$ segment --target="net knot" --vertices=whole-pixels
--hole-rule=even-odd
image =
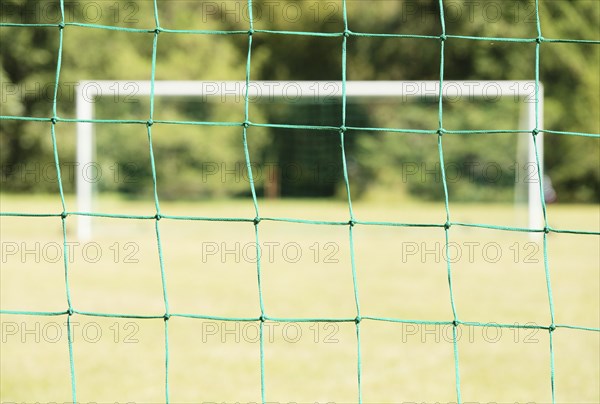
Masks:
[[[343,33],[343,35],[346,39],[347,38],[351,36],[351,31],[346,29]]]
[[[152,121],[154,120],[150,119],[149,120],[148,119],[146,123],[147,127],[148,127],[152,126],[154,122]]]
[[[543,230],[545,234],[548,234],[550,232],[550,228],[547,226],[545,226]]]
[[[347,131],[347,127],[343,125],[339,128],[340,133],[345,133]]]
[[[444,222],[444,229],[446,230],[450,229],[451,225],[451,223],[450,222],[446,222],[445,224]]]
[[[362,322],[362,318],[359,314],[355,319],[356,320],[354,320],[356,324],[360,324],[361,320]]]
[[[548,328],[550,332],[551,332],[555,331],[556,327],[554,324],[551,324]]]
[[[452,323],[453,326],[456,327],[459,325],[459,321],[458,320],[454,320]]]
[[[259,321],[264,323],[266,320],[266,318],[264,314],[261,314],[260,318],[259,316]]]
[[[57,121],[58,121],[56,117],[52,117],[50,120],[53,125],[57,123]]]
[[[439,136],[443,136],[446,132],[447,131],[443,128],[439,128],[437,131],[437,133]]]
[[[168,321],[170,319],[171,315],[169,313],[165,313],[163,317],[164,321]]]
[[[66,219],[68,215],[67,213],[63,211],[61,214],[61,218],[64,219]]]
[[[248,121],[244,121],[242,124],[242,125],[244,128],[248,128],[250,126],[250,122]]]
[[[536,39],[536,43],[540,44],[541,43],[545,40],[543,36],[538,36]]]
[[[65,28],[65,24],[64,22],[60,22],[58,25],[58,28],[62,30],[63,29]]]
[[[259,217],[255,217],[253,220],[254,225],[258,225],[261,221],[261,218]]]
[[[162,28],[158,27],[156,27],[153,31],[155,35],[158,35],[162,30]]]
[[[537,129],[533,129],[532,131],[532,135],[534,136],[536,136],[540,133],[539,129],[535,128]]]
[[[158,221],[159,220],[163,217],[158,213],[156,215],[155,213],[154,219]]]
[[[72,307],[69,307],[67,311],[67,313],[70,317],[71,316],[74,314],[74,311]]]
[[[447,39],[447,35],[445,34],[441,34],[439,37],[442,42],[446,40]]]
[[[249,29],[248,31],[248,35],[252,36],[255,31],[253,30],[255,29]]]
[[[349,220],[348,224],[352,227],[356,224],[356,221],[354,219],[350,219],[352,220]]]

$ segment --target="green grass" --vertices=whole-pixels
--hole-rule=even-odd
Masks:
[[[165,220],[160,221],[170,312],[254,318],[260,316],[252,223]],[[459,320],[468,321],[550,325],[550,316],[541,243],[532,242],[525,233],[456,227],[450,229],[454,294]],[[347,227],[262,221],[260,227],[264,305],[270,317],[356,317]],[[446,266],[443,255],[444,229],[368,226],[355,226],[356,269],[362,315],[424,320],[452,321]],[[73,245],[69,277],[73,305],[77,310],[110,313],[161,315],[165,313],[153,220],[95,219],[93,240]],[[78,402],[164,402],[164,320],[113,319],[74,315],[74,356]],[[169,321],[170,355],[170,399],[175,403],[260,401],[260,365],[256,323],[229,323],[174,317]],[[357,402],[357,347],[354,323],[318,323],[268,324],[265,345],[265,385],[267,402]],[[456,402],[451,329],[365,320],[361,323],[363,402]],[[549,336],[548,331],[460,326],[459,346],[462,399],[466,402],[551,402]],[[70,401],[69,357],[64,316],[44,317],[3,314],[0,391],[2,402]],[[0,298],[1,310],[63,311],[67,309],[63,261],[55,258],[55,245],[63,246],[60,218],[1,218],[0,234],[3,245]],[[548,258],[557,323],[600,328],[600,251],[598,237],[552,233],[548,237]],[[557,403],[600,403],[600,332],[558,329],[554,333]],[[363,202],[355,204],[356,219],[440,223],[445,221],[444,205],[432,203],[387,203]],[[292,200],[259,202],[262,217],[286,217],[348,221],[348,207],[341,201]],[[254,218],[251,200],[161,203],[162,214]],[[454,221],[522,225],[524,216],[509,205],[451,205],[451,217]],[[600,220],[599,206],[549,206],[549,224],[556,228],[598,231]],[[58,197],[1,195],[2,212],[61,212]],[[100,211],[154,215],[152,201],[123,201],[116,198],[103,198],[95,208]],[[68,240],[75,243],[75,217],[68,217]],[[9,245],[20,248],[13,256],[5,252]],[[206,249],[217,246],[219,252],[208,256]],[[33,252],[22,255],[24,246]],[[222,256],[223,246],[231,251]]]

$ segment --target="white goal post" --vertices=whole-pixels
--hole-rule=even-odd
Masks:
[[[151,92],[151,81],[115,81],[105,80],[97,81],[80,81],[76,87],[77,152],[76,176],[77,210],[83,214],[78,216],[77,235],[80,240],[90,239],[92,235],[92,217],[84,214],[92,211],[93,182],[86,179],[84,170],[92,164],[95,145],[93,133],[94,105],[98,97],[109,96],[123,98],[135,96],[149,96]],[[543,128],[543,86],[539,82],[537,106],[536,110],[535,81],[443,81],[442,96],[450,100],[466,97],[494,100],[500,97],[511,97],[524,99],[520,121],[521,129],[531,131]],[[342,97],[342,81],[251,81],[248,87],[248,95],[250,99],[267,96],[274,98],[279,97],[294,99],[305,97]],[[409,97],[425,97],[438,99],[439,93],[439,81],[346,81],[346,97],[400,97],[404,100]],[[246,91],[246,83],[242,81],[154,81],[154,96],[237,97],[243,101]],[[528,182],[528,226],[532,229],[543,229],[543,219],[538,177]],[[528,151],[527,164],[537,166],[532,136],[528,136]],[[540,159],[540,177],[543,176],[543,137],[541,132],[537,137],[537,146]]]

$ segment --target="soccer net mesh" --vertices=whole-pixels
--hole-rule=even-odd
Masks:
[[[252,0],[248,0],[249,23],[245,31],[200,31],[171,29],[161,25],[161,16],[154,0],[154,27],[139,29],[83,23],[67,22],[64,17],[64,0],[60,0],[61,22],[57,24],[32,24],[36,27],[56,28],[59,32],[56,72],[51,116],[41,117],[2,115],[1,120],[18,120],[48,122],[49,126],[62,211],[45,213],[1,212],[2,217],[53,217],[62,224],[62,229],[66,306],[64,310],[55,312],[16,310],[1,310],[2,315],[55,316],[65,318],[67,323],[72,402],[77,402],[77,357],[74,353],[70,323],[78,316],[88,316],[139,319],[151,319],[164,322],[164,396],[167,403],[171,394],[169,384],[170,355],[169,324],[177,317],[235,322],[256,322],[259,326],[260,389],[262,401],[267,402],[270,395],[265,383],[269,376],[265,369],[265,322],[341,322],[354,324],[356,336],[356,366],[357,402],[362,402],[363,372],[362,368],[361,329],[366,322],[385,322],[421,325],[444,325],[452,328],[456,400],[462,403],[461,384],[461,358],[457,335],[461,326],[538,329],[549,333],[549,347],[548,387],[555,403],[555,383],[554,336],[567,328],[587,332],[600,333],[600,328],[556,323],[552,289],[552,264],[548,258],[548,236],[554,233],[567,233],[592,236],[599,236],[600,232],[554,227],[547,213],[543,190],[544,180],[539,174],[541,170],[540,154],[536,151],[537,178],[541,196],[539,201],[543,214],[543,227],[536,228],[460,222],[454,219],[449,197],[449,190],[445,166],[444,142],[447,137],[466,134],[475,136],[511,132],[506,130],[447,130],[444,125],[443,97],[446,44],[452,41],[500,41],[535,44],[535,117],[539,116],[540,48],[549,42],[600,44],[600,41],[551,38],[544,37],[536,0],[535,16],[537,36],[529,38],[472,37],[453,35],[446,31],[443,0],[439,0],[439,36],[357,32],[352,30],[352,22],[348,19],[345,0],[341,0],[344,30],[340,32],[306,32],[261,30],[254,27]],[[361,226],[384,226],[434,228],[444,233],[446,257],[450,255],[449,249],[455,227],[483,228],[500,232],[536,233],[542,235],[543,261],[550,318],[545,325],[494,324],[463,321],[455,304],[455,291],[453,287],[453,266],[451,260],[446,260],[447,283],[452,317],[438,321],[378,317],[362,310],[355,253],[360,247],[355,241],[355,229]],[[351,182],[345,143],[353,131],[381,131],[379,127],[357,127],[348,125],[347,94],[347,44],[357,37],[374,37],[380,36],[425,39],[439,44],[439,98],[436,130],[418,130],[407,128],[384,128],[397,134],[414,133],[436,137],[445,207],[445,221],[441,223],[409,223],[390,221],[366,221],[354,213]],[[339,52],[342,56],[341,81],[341,123],[339,127],[308,125],[253,123],[248,92],[244,93],[244,120],[240,122],[199,122],[163,121],[155,119],[155,85],[156,67],[161,38],[164,34],[191,35],[234,35],[247,38],[246,89],[250,88],[253,77],[253,43],[258,36],[276,34],[283,38],[304,35],[340,38]],[[225,227],[230,222],[247,223],[253,227],[256,246],[256,274],[260,312],[249,318],[216,317],[208,313],[186,314],[171,311],[166,276],[169,269],[164,263],[161,225],[168,220],[221,221]],[[151,316],[81,311],[73,299],[70,284],[70,263],[67,254],[70,237],[67,232],[67,224],[80,216],[107,217],[114,219],[136,219],[153,222],[159,259],[164,313]],[[274,221],[346,228],[350,247],[350,257],[354,294],[355,315],[347,318],[279,318],[269,315],[269,308],[263,301],[263,275],[260,249],[261,239],[261,225],[266,221]],[[248,174],[254,217],[239,217],[229,218],[170,215],[162,212],[159,195],[161,180],[157,175],[153,142],[153,133],[157,125],[222,125],[239,127],[241,145]],[[152,38],[149,110],[145,120],[82,120],[61,118],[56,110],[59,101],[57,93],[61,79],[63,43],[72,26],[103,30],[117,30],[137,35],[144,33]],[[253,156],[248,147],[249,129],[258,125],[264,127],[283,127],[293,129],[337,131],[339,142],[339,155],[329,157],[341,163],[344,187],[347,195],[347,221],[308,220],[295,218],[265,217],[262,213],[253,175]],[[109,214],[98,212],[78,212],[66,203],[57,136],[61,123],[88,123],[135,124],[145,127],[152,180],[155,213],[151,215]],[[597,133],[561,132],[542,129],[536,120],[535,127],[512,131],[523,136],[530,136],[535,146],[541,133],[567,136],[600,137]],[[1,23],[3,28],[27,27],[31,24]]]

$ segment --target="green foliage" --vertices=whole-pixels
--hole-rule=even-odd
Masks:
[[[249,193],[239,127],[158,124],[153,129],[158,178],[163,198],[186,198],[240,195]],[[600,49],[597,44],[542,43],[540,55],[540,78],[545,88],[545,128],[554,130],[600,133]],[[247,132],[252,161],[261,166],[275,165],[280,168],[275,177],[281,196],[336,195],[342,184],[338,134],[269,129],[253,127]],[[381,133],[349,132],[346,141],[351,184],[357,196],[387,188],[421,199],[439,199],[443,187],[436,181],[408,180],[406,169],[413,163],[430,169],[439,163],[436,136]],[[81,79],[149,80],[153,34],[123,32],[68,25],[64,33],[58,116],[74,117],[73,85]],[[2,115],[50,117],[58,46],[58,28],[0,27]],[[162,34],[158,38],[156,80],[244,80],[248,48],[248,35]],[[251,74],[252,80],[341,80],[341,37],[266,34],[258,32],[253,35]],[[349,37],[347,51],[347,79],[352,80],[439,80],[440,42],[432,39]],[[448,134],[444,139],[445,162],[459,167],[461,179],[470,174],[469,167],[499,164],[504,176],[492,183],[478,170],[470,181],[450,183],[451,197],[460,200],[509,200],[516,178],[510,175],[520,137],[501,133],[485,137]],[[536,44],[450,38],[446,43],[444,74],[446,80],[533,80]],[[561,201],[591,202],[600,200],[600,140],[546,134],[545,165]],[[108,181],[98,183],[100,190],[121,192],[133,196],[152,192],[147,137],[144,127],[132,125],[96,125],[97,159],[102,166],[119,165],[134,182]],[[24,180],[13,167],[53,162],[49,124],[0,120],[0,153],[3,189],[15,191],[54,191],[57,183]],[[437,0],[415,2],[347,1],[349,29],[355,32],[380,32],[439,36],[441,32]],[[535,38],[537,34],[532,1],[518,0],[502,7],[502,15],[482,16],[479,7],[470,16],[467,3],[446,3],[446,28],[449,35]],[[255,29],[321,32],[339,32],[344,30],[341,5],[304,0],[278,2],[276,10],[268,0],[255,0]],[[437,130],[437,104],[431,100],[399,103],[348,102],[347,125]],[[243,8],[224,1],[218,10],[208,9],[205,2],[157,2],[162,28],[247,31],[249,25]],[[600,5],[595,1],[540,1],[541,28],[545,38],[598,39]],[[522,101],[478,102],[447,100],[444,104],[444,125],[446,129],[516,128]],[[341,107],[338,103],[319,107],[295,103],[257,103],[251,106],[251,121],[340,125]],[[157,99],[155,119],[243,122],[243,102],[212,104],[183,99],[172,101]],[[106,8],[96,24],[154,29],[152,2],[138,1],[131,10]],[[95,109],[99,117],[121,119],[148,119],[148,100],[139,96],[132,105],[104,96]],[[54,3],[49,0],[3,1],[25,23],[57,22],[41,20],[40,14],[22,12]],[[61,161],[74,161],[75,125],[61,123],[56,126]],[[67,4],[68,21],[85,22],[85,1]],[[287,4],[302,11],[295,18],[281,18]],[[242,178],[211,173],[216,163],[220,172],[234,168]],[[265,193],[267,175],[256,177],[258,192]],[[297,167],[302,176],[284,175],[289,167]],[[7,85],[20,89],[15,96],[5,92]],[[67,192],[73,189],[71,178],[64,178]],[[35,86],[45,89],[36,96]]]

